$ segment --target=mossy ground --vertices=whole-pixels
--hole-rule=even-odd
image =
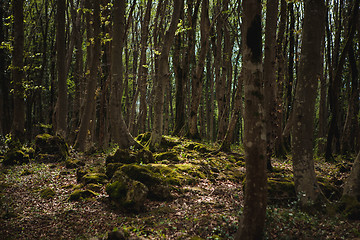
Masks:
[[[216,146],[166,136],[166,152],[154,154],[155,163],[137,163],[137,165],[147,169],[168,185],[171,191],[172,199],[161,201],[146,200],[143,211],[136,213],[126,212],[113,207],[106,192],[106,181],[89,182],[85,185],[84,175],[96,173],[106,174],[106,178],[110,181],[108,173],[109,169],[105,167],[106,154],[99,153],[89,156],[74,153],[69,157],[82,161],[86,166],[66,168],[65,163],[40,163],[32,162],[19,166],[0,167],[0,229],[2,239],[88,239],[95,236],[102,238],[106,232],[116,229],[120,229],[132,235],[137,235],[147,239],[231,239],[236,231],[243,204],[243,181],[245,177],[244,157],[240,151],[230,154],[215,151]],[[267,239],[352,239],[360,237],[360,221],[348,220],[344,214],[333,211],[332,216],[322,213],[308,214],[299,210],[291,192],[293,188],[291,164],[290,160],[280,160],[274,159],[273,164],[275,172],[269,173],[269,201],[265,234]],[[339,190],[347,175],[347,170],[340,173],[339,166],[318,159],[315,164],[319,181],[324,184],[330,193]],[[92,193],[90,197],[84,195],[75,201],[69,201],[70,196],[76,192]],[[41,198],[41,191],[48,188],[54,190],[55,194],[49,198]],[[124,164],[112,168],[113,173]],[[341,166],[347,166],[345,162]]]

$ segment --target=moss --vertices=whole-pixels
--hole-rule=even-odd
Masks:
[[[119,167],[123,166],[123,164],[121,163],[110,163],[106,165],[106,174],[109,179],[111,179],[116,171]]]
[[[21,176],[25,176],[33,174],[34,172],[26,168],[26,169],[23,170],[20,174]]]
[[[24,153],[24,151],[17,149],[11,149],[5,153],[4,159],[2,163],[5,165],[20,165],[24,163],[28,163],[30,159],[28,154]]]
[[[113,163],[131,164],[136,162],[136,156],[134,152],[128,149],[117,149],[115,153],[113,155],[109,155],[106,159],[106,164]]]
[[[90,173],[89,169],[82,168],[78,168],[76,171],[76,176],[78,184],[79,183],[83,181],[83,177],[87,174]]]
[[[60,161],[66,160],[69,154],[68,149],[68,147],[65,141],[62,137],[58,135],[54,136],[47,134],[41,134],[36,136],[35,141],[35,147],[36,145],[35,153],[36,155],[43,154],[47,154],[56,156],[57,157],[50,158],[47,160]],[[36,157],[38,161],[44,158],[40,158]]]
[[[163,153],[159,153],[155,155],[155,157],[156,161],[160,161],[167,160],[170,162],[174,163],[178,163],[180,160],[177,153],[175,152],[161,152]]]
[[[164,181],[171,185],[176,185],[180,186],[181,185],[194,183],[195,181],[194,177],[187,175],[182,174],[177,168],[173,166],[171,167],[164,164],[150,164],[149,166],[153,172],[157,173],[162,177]]]
[[[213,151],[209,149],[203,144],[199,143],[192,142],[190,143],[189,143],[186,147],[191,150],[194,150],[201,153],[209,153]]]
[[[136,137],[136,140],[140,142],[140,144],[144,145],[149,141],[151,136],[151,132],[148,132],[140,134]]]
[[[69,169],[74,169],[85,165],[86,164],[81,161],[77,159],[70,158],[66,160],[65,163],[65,167]]]
[[[87,184],[86,187],[88,189],[95,192],[100,192],[102,187],[102,185],[93,183],[89,183],[91,184]]]
[[[341,193],[340,189],[333,184],[328,180],[326,178],[318,177],[317,176],[318,183],[322,191],[326,197],[328,199],[332,201],[337,200],[341,197]]]
[[[152,153],[148,150],[144,148],[145,149],[142,149],[136,152],[136,162],[139,163],[146,163],[144,164],[150,163],[154,163],[155,161],[155,159]]]
[[[295,200],[296,198],[295,186],[293,181],[287,178],[278,179],[274,178],[269,178],[268,181],[268,189],[269,199],[272,200]]]
[[[40,191],[40,196],[45,199],[50,199],[54,197],[56,193],[54,189],[53,191],[53,189],[48,187],[49,188],[45,188]]]
[[[89,173],[85,175],[84,175],[82,179],[85,184],[91,184],[89,183],[99,184],[103,184],[107,183],[107,176],[105,174],[101,173]]]
[[[97,195],[96,193],[88,189],[84,190],[77,189],[72,193],[70,195],[68,200],[71,201],[75,201],[84,200],[89,198],[96,197]]]
[[[154,172],[149,169],[149,167],[133,164],[129,164],[121,167],[119,169],[132,179],[140,182],[146,185],[149,189],[149,196],[151,199],[158,200],[165,200],[171,198],[170,191],[170,190],[167,184],[161,177],[159,174]]]
[[[126,182],[116,181],[111,183],[106,186],[106,191],[110,198],[112,199],[119,200],[125,197],[126,196],[127,188],[127,184]]]
[[[196,178],[205,179],[206,177],[206,175],[201,171],[201,167],[202,166],[189,163],[185,163],[187,164],[175,164],[174,166],[181,171],[186,173]]]

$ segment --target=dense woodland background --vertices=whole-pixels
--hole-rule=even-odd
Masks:
[[[217,142],[221,151],[230,152],[233,145],[244,145],[247,170],[246,190],[253,193],[245,196],[244,218],[243,227],[239,227],[238,238],[257,239],[256,230],[263,227],[264,222],[253,220],[265,218],[266,198],[263,187],[266,183],[265,162],[268,170],[272,170],[271,157],[283,158],[292,153],[295,186],[297,193],[306,193],[298,198],[302,205],[317,202],[323,197],[318,189],[314,168],[314,154],[330,162],[336,161],[336,155],[352,157],[360,151],[359,77],[360,35],[359,0],[328,0],[324,1],[270,0],[266,1],[198,0],[150,1],[64,0],[4,1],[0,5],[0,79],[0,136],[18,139],[23,143],[30,142],[41,132],[58,133],[75,149],[83,152],[95,149],[107,149],[111,144],[124,148],[138,149],[144,147],[133,138],[142,133],[151,132],[151,137],[145,146],[153,152],[160,151],[162,135],[172,135],[212,143]],[[346,193],[360,196],[353,188],[359,181],[354,179]],[[259,211],[255,218],[254,211]]]

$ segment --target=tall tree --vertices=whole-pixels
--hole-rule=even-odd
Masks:
[[[111,49],[111,86],[110,105],[111,111],[110,115],[111,131],[114,142],[118,144],[120,148],[128,148],[135,145],[136,147],[140,146],[133,138],[128,129],[123,117],[121,108],[123,87],[123,69],[122,54],[123,50],[126,28],[125,12],[126,6],[125,1],[115,1],[113,7],[113,37]]]
[[[12,128],[11,132],[16,139],[23,140],[24,136],[25,116],[24,93],[24,88],[23,84],[24,76],[24,63],[23,59],[24,53],[24,25],[23,0],[13,0],[13,6],[14,26],[13,30],[14,38],[13,54],[12,71],[12,77],[14,88],[14,106]]]
[[[90,129],[90,122],[94,115],[95,101],[95,92],[97,84],[97,79],[99,62],[100,54],[100,0],[92,0],[91,3],[93,10],[93,20],[87,22],[92,25],[93,33],[93,42],[90,34],[88,37],[90,37],[88,40],[91,47],[91,51],[88,51],[88,55],[91,59],[90,64],[90,71],[88,79],[86,96],[84,104],[84,109],[82,114],[80,126],[78,134],[75,143],[75,147],[82,151],[86,150],[86,143],[88,132]],[[88,30],[92,28],[89,26]]]
[[[173,6],[173,12],[171,21],[170,25],[168,29],[163,37],[160,36],[162,41],[162,45],[158,55],[157,53],[155,57],[155,62],[156,67],[155,72],[154,87],[155,92],[154,101],[154,118],[153,127],[150,138],[149,143],[150,149],[155,150],[159,148],[162,136],[163,130],[163,117],[164,95],[165,87],[169,79],[169,55],[170,49],[173,43],[175,34],[179,20],[180,16],[181,8],[183,8],[184,0],[174,0]]]
[[[67,122],[66,124],[67,116],[67,83],[65,67],[65,53],[66,49],[65,34],[65,12],[66,0],[57,0],[57,32],[56,36],[57,56],[57,62],[58,84],[58,93],[57,108],[56,117],[57,121],[56,128],[57,126],[56,132],[64,137],[66,136]]]
[[[321,73],[322,42],[324,38],[325,25],[325,5],[324,0],[305,0],[305,6],[302,42],[297,85],[293,113],[292,138],[292,145],[293,167],[295,187],[297,193],[300,199],[300,204],[304,206],[315,203],[321,198],[321,191],[317,183],[314,166],[313,153],[313,140],[314,128],[315,104],[317,93],[317,89]]]
[[[245,198],[243,214],[235,239],[239,240],[254,239],[261,239],[263,236],[266,208],[266,200],[267,190],[266,183],[267,179],[266,174],[266,161],[265,150],[266,138],[263,103],[263,92],[262,87],[263,83],[262,60],[262,30],[261,25],[262,17],[261,13],[262,9],[260,0],[248,0],[243,2],[242,48],[243,58],[244,87],[245,99],[244,126],[244,145],[245,151],[246,173]]]

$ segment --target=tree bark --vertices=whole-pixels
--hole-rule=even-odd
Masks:
[[[297,86],[293,111],[292,138],[293,171],[294,175],[295,188],[302,206],[310,205],[318,202],[321,198],[321,191],[317,183],[314,166],[313,153],[313,140],[314,128],[315,104],[319,79],[321,75],[321,50],[325,27],[325,4],[323,0],[307,0],[305,4],[304,20],[301,53]]]
[[[57,105],[58,107],[56,115],[57,125],[56,133],[60,135],[65,138],[66,137],[67,123],[66,125],[67,115],[67,82],[65,70],[65,53],[66,49],[65,34],[65,10],[66,0],[57,0],[57,32],[56,36],[57,56],[57,62],[58,84],[58,96]]]
[[[235,237],[236,240],[257,239],[262,239],[264,232],[264,228],[266,208],[266,201],[267,189],[266,184],[267,180],[266,173],[266,149],[265,151],[266,137],[263,103],[263,91],[262,86],[263,82],[262,69],[262,43],[261,14],[261,1],[253,0],[243,1],[243,19],[242,32],[243,40],[242,44],[245,100],[244,125],[245,130],[244,141],[246,170],[245,200],[243,213],[238,230]]]
[[[164,96],[165,86],[169,79],[169,55],[170,49],[174,40],[175,33],[179,19],[181,10],[183,6],[183,0],[174,0],[174,8],[171,22],[169,28],[166,33],[163,37],[161,50],[158,55],[157,53],[155,58],[156,64],[154,84],[155,89],[154,104],[154,116],[153,127],[150,139],[148,144],[150,149],[155,151],[159,149],[163,131],[163,118]]]
[[[93,26],[93,43],[91,43],[91,39],[88,40],[92,47],[91,51],[88,51],[92,54],[90,55],[91,59],[89,78],[87,86],[87,91],[84,110],[82,114],[80,126],[78,135],[75,143],[75,147],[81,151],[86,151],[86,142],[89,129],[90,131],[91,121],[94,115],[95,99],[95,92],[97,84],[97,77],[99,64],[100,52],[100,0],[92,0],[93,8],[93,21],[90,22]]]
[[[343,196],[347,196],[354,197],[358,199],[360,198],[360,152],[359,152],[353,164],[351,172],[345,183],[343,190]]]
[[[14,88],[14,106],[12,128],[11,132],[14,138],[23,141],[24,139],[25,114],[24,91],[23,83],[24,77],[24,64],[23,60],[24,52],[24,25],[23,0],[13,0],[14,29],[13,32],[14,36],[13,59],[13,64],[12,77]]]

